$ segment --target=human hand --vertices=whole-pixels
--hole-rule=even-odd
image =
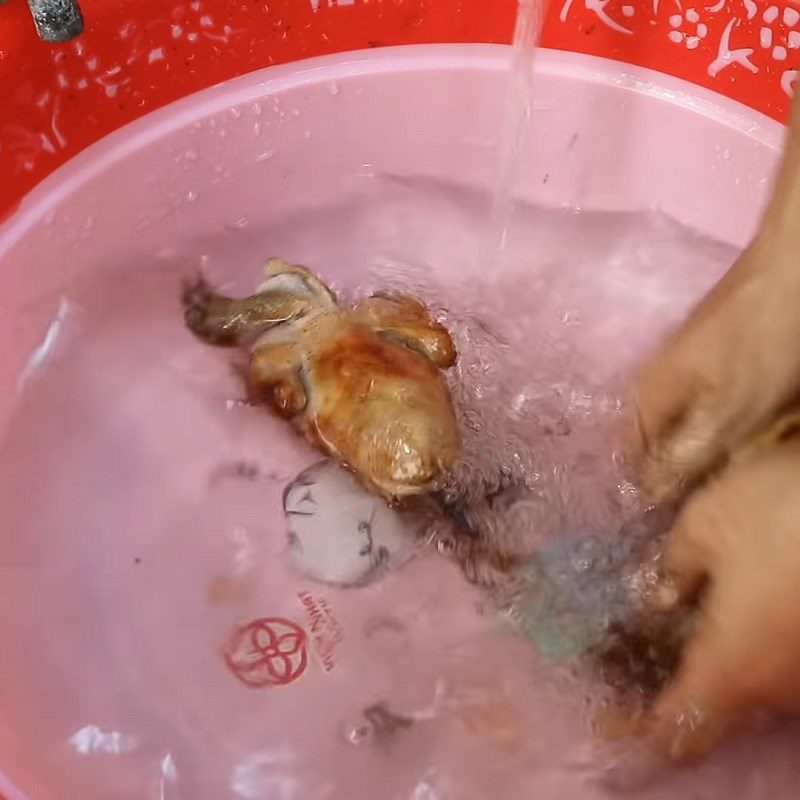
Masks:
[[[654,501],[672,499],[719,464],[763,427],[799,392],[800,380],[800,252],[795,245],[766,227],[707,297],[697,307],[681,328],[669,338],[640,374],[636,389],[638,429],[644,456],[642,479],[645,492]]]
[[[760,709],[779,711],[800,707],[800,493],[800,442],[795,441],[761,453],[730,467],[691,498],[678,518],[668,540],[664,561],[676,603],[687,602],[703,590],[697,623],[686,644],[678,673],[655,703],[648,727],[661,749],[678,761],[702,756],[735,726]]]

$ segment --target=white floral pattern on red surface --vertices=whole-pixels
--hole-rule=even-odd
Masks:
[[[793,3],[758,2],[754,0],[720,0],[708,5],[687,5],[679,0],[645,0],[617,2],[613,0],[582,0],[584,10],[590,12],[608,30],[621,35],[654,38],[661,35],[682,51],[681,59],[696,59],[695,67],[702,65],[710,78],[716,78],[725,71],[742,69],[754,74],[765,72],[764,80],[772,82],[791,97],[800,61],[800,8]],[[565,0],[559,11],[559,20],[564,25],[580,24],[573,12],[577,0]]]

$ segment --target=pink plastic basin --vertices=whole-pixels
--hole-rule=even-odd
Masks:
[[[325,209],[365,195],[381,176],[482,190],[493,184],[509,50],[490,46],[436,46],[343,55],[258,72],[188,98],[131,125],[80,155],[34,191],[0,231],[0,407],[4,448],[0,490],[4,521],[0,560],[0,761],[7,776],[0,786],[9,799],[54,800],[404,798],[422,800],[607,797],[581,707],[524,678],[536,668],[530,646],[499,631],[475,610],[481,598],[443,558],[420,556],[366,588],[335,589],[298,574],[287,560],[283,492],[288,481],[318,459],[280,423],[236,403],[236,379],[224,358],[194,342],[181,325],[175,276],[203,269],[215,280],[243,291],[256,284],[261,263],[273,254],[314,267],[339,286],[352,287],[387,260],[402,217],[384,217],[362,227],[341,225]],[[767,193],[782,133],[777,123],[717,95],[663,76],[588,57],[544,51],[538,55],[533,147],[519,177],[523,200],[554,209],[619,211],[657,208],[700,232],[741,248]],[[792,736],[786,733],[731,748],[699,773],[668,776],[645,791],[652,798],[797,797]],[[443,266],[457,241],[437,242]],[[255,464],[247,481],[241,479],[242,464]],[[526,684],[518,699],[508,688]]]

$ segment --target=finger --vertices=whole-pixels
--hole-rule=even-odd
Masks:
[[[652,735],[658,748],[672,759],[678,761],[691,761],[704,757],[728,733],[736,721],[738,708],[741,704],[735,676],[726,667],[724,648],[717,631],[706,627],[700,630],[690,642],[684,653],[684,661],[675,680],[665,691],[657,702],[653,712]]]
[[[681,374],[681,370],[673,368],[671,358],[660,356],[647,366],[640,376],[635,389],[635,402],[637,422],[637,431],[642,449],[645,454],[651,453],[658,448],[661,442],[680,421],[685,414],[691,393],[687,379]]]
[[[708,536],[713,536],[709,521],[704,518],[703,508],[706,495],[701,494],[691,500],[681,513],[668,537],[664,558],[664,567],[666,575],[667,585],[674,593],[676,603],[688,603],[694,600],[708,576],[711,554],[707,541]]]
[[[724,435],[726,422],[719,409],[708,408],[702,399],[698,398],[695,404],[649,452],[643,466],[643,485],[646,495],[654,502],[662,502],[676,498],[696,481],[718,464],[725,454]]]
[[[697,545],[685,539],[673,543],[664,557],[663,573],[654,584],[647,589],[644,598],[645,608],[654,613],[667,613],[676,611],[679,607],[689,605],[696,599],[707,579],[707,554]]]

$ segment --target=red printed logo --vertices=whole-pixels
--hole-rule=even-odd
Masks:
[[[229,641],[224,653],[225,660],[231,672],[246,685],[253,688],[272,687],[286,685],[298,679],[306,669],[308,662],[306,634],[300,626],[289,620],[281,618],[261,618],[237,629]]]

